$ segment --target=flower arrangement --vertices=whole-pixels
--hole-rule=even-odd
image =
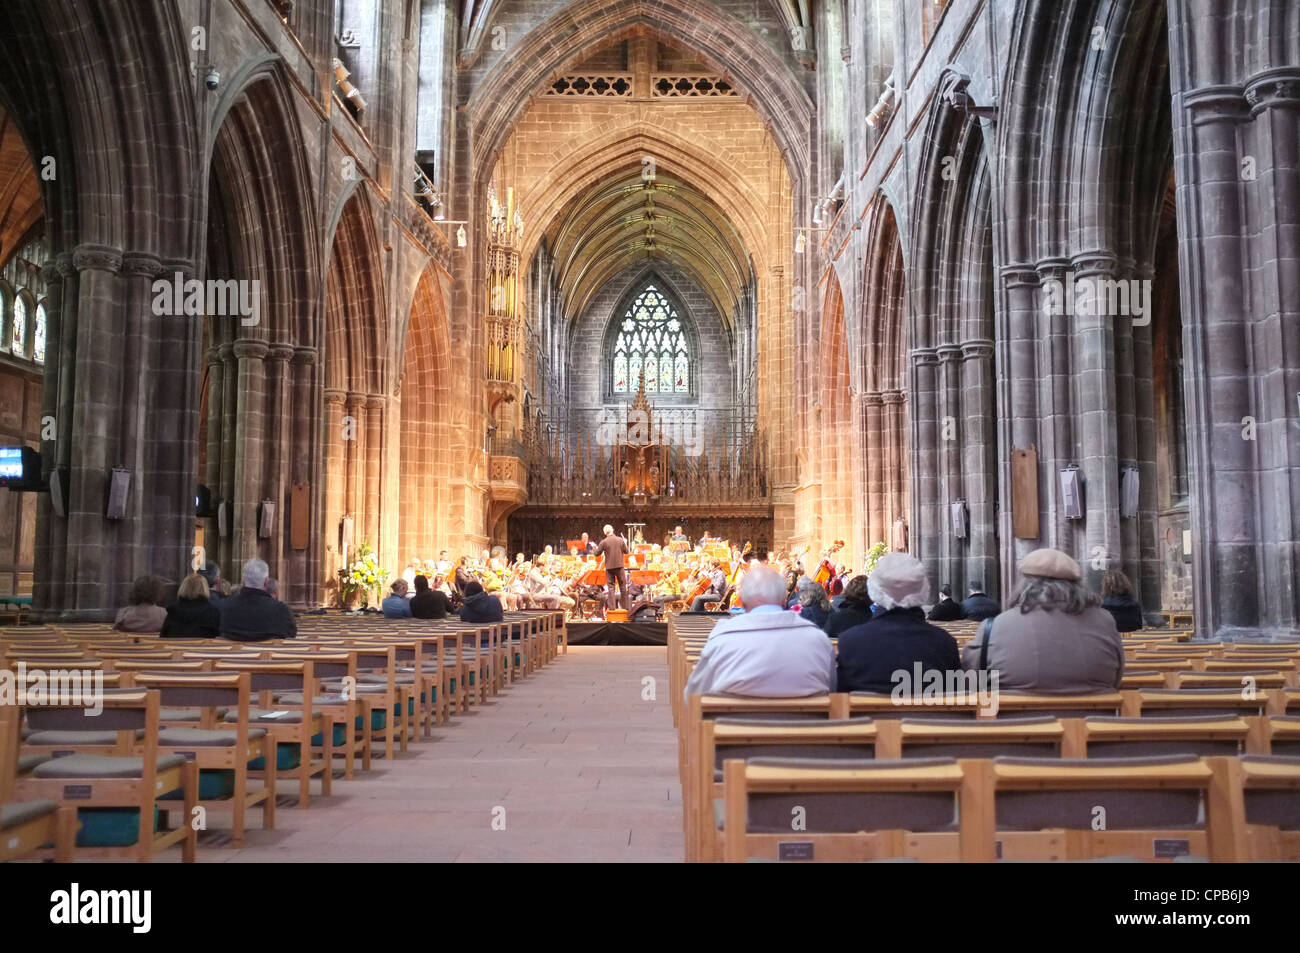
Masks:
[[[864,567],[864,571],[868,576],[873,571],[879,559],[889,551],[887,544],[883,540],[873,545],[868,551],[865,557]]]
[[[388,571],[380,566],[373,548],[364,541],[357,549],[352,563],[338,572],[341,604],[346,607],[354,595],[360,594],[362,608],[367,607],[372,590],[378,590],[383,587],[390,575]]]

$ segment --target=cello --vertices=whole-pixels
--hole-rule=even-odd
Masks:
[[[843,548],[846,543],[842,540],[836,540],[833,545],[822,554],[822,559],[816,572],[812,577],[813,581],[821,585],[825,589],[830,581],[837,575],[829,557]]]

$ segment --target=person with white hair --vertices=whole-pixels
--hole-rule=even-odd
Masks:
[[[843,631],[838,640],[838,683],[840,691],[892,693],[898,683],[893,674],[900,671],[907,673],[908,681],[918,692],[921,687],[912,677],[918,663],[923,671],[961,672],[961,659],[956,641],[947,631],[926,621],[923,607],[928,589],[925,567],[919,560],[905,553],[889,553],[880,558],[867,580],[867,592],[880,611],[872,620]]]
[[[626,561],[629,551],[627,543],[622,537],[615,535],[613,525],[606,524],[603,528],[604,537],[597,547],[597,553],[603,556],[606,574],[607,590],[611,604],[617,587],[619,602],[624,610],[630,610],[631,606]]]
[[[719,622],[710,633],[684,691],[688,699],[691,694],[728,694],[753,697],[801,697],[835,691],[835,646],[815,624],[784,608],[785,582],[778,572],[760,565],[750,568],[741,583],[741,598],[747,612]]]
[[[221,636],[232,641],[260,641],[279,638],[292,638],[296,636],[296,625],[292,611],[288,605],[275,599],[266,589],[270,569],[265,561],[255,558],[245,562],[242,569],[241,586],[238,592],[222,601],[218,608],[221,614]]]
[[[1114,618],[1101,604],[1100,597],[1081,583],[1082,573],[1079,563],[1063,551],[1047,548],[1034,551],[1021,560],[1019,569],[1023,578],[1005,611],[985,623],[963,649],[962,662],[967,670],[998,671],[1000,690],[1050,694],[1107,693],[1119,689],[1124,673],[1124,646]]]

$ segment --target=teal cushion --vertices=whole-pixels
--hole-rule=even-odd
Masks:
[[[81,808],[76,812],[80,825],[75,842],[77,847],[126,847],[136,844],[138,840],[140,816],[138,808]],[[155,806],[154,811],[154,830],[158,830],[161,814]]]
[[[345,725],[338,723],[333,724],[332,739],[332,745],[335,747],[341,747],[347,742]],[[314,746],[323,746],[324,742],[323,732],[312,735],[311,744]]]
[[[381,709],[376,709],[372,714],[372,719],[371,726],[372,730],[383,730],[386,726],[386,712]],[[357,716],[355,723],[356,728],[361,731],[364,727],[364,716]]]
[[[296,743],[282,743],[277,746],[277,752],[276,771],[283,771],[291,770],[299,766],[301,761],[300,745]],[[261,757],[249,761],[248,766],[250,770],[261,771],[265,769],[265,759]]]
[[[234,791],[234,772],[230,769],[202,769],[199,773],[198,798],[202,800],[214,800],[231,796]],[[164,795],[159,796],[158,800],[180,800],[184,797],[181,788]]]

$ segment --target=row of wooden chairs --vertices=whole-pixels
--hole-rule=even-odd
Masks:
[[[4,669],[21,667],[57,679],[48,689],[88,691],[102,703],[98,712],[77,697],[62,705],[57,697],[27,695],[20,705],[0,705],[0,804],[3,808],[0,860],[39,852],[63,860],[84,856],[129,856],[142,861],[178,842],[185,862],[195,858],[197,828],[205,826],[208,811],[230,811],[231,844],[242,845],[248,812],[260,809],[264,830],[274,827],[277,780],[297,781],[299,807],[308,807],[314,778],[328,797],[337,757],[344,758],[344,778],[369,769],[372,751],[388,758],[424,734],[567,651],[567,637],[561,613],[512,613],[500,625],[476,626],[450,620],[393,626],[385,621],[303,617],[299,639],[246,643],[130,635],[87,624],[0,630]],[[136,811],[134,837],[115,830],[120,846],[78,847],[79,811]],[[90,684],[71,685],[71,674]]]

